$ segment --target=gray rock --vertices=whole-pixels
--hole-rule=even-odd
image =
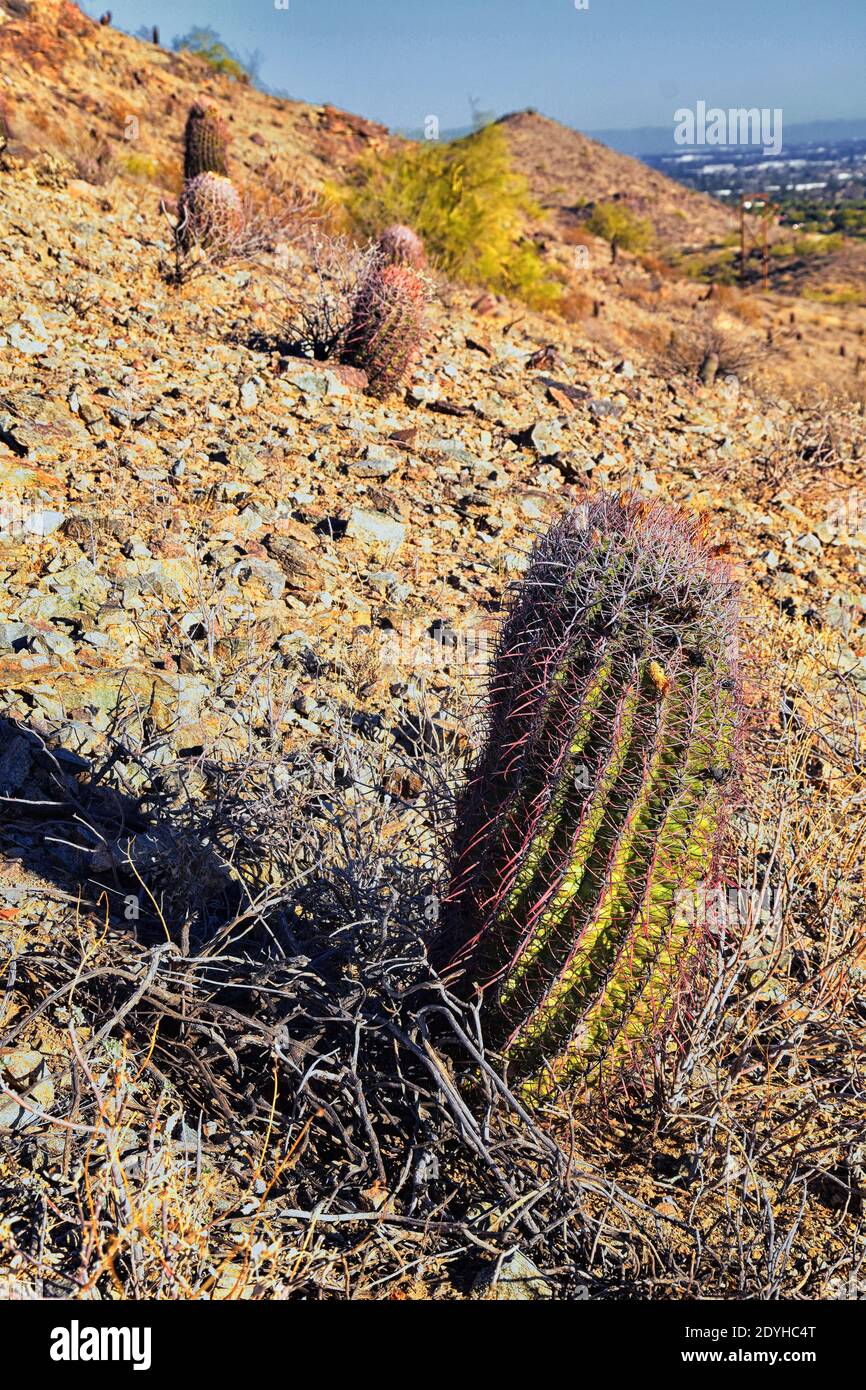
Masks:
[[[31,534],[41,536],[48,536],[58,529],[65,520],[65,516],[62,512],[50,509],[46,509],[33,512],[24,518],[24,529]]]
[[[36,1051],[22,1048],[0,1054],[0,1086],[6,1089],[0,1092],[0,1129],[19,1131],[40,1124],[39,1118],[27,1106],[35,1106],[42,1110],[48,1110],[54,1102],[54,1087],[44,1056]],[[26,1094],[25,1103],[21,1103],[9,1092]]]
[[[478,1275],[473,1285],[472,1297],[490,1301],[540,1301],[553,1299],[553,1291],[535,1264],[518,1250],[514,1250],[501,1259],[494,1261]]]
[[[26,739],[19,735],[13,735],[0,752],[0,795],[12,796],[17,793],[28,777],[32,763],[32,754],[30,745]]]
[[[798,547],[814,555],[821,555],[823,547],[817,536],[813,533],[806,533],[798,538],[796,543]]]
[[[352,512],[346,531],[347,536],[369,543],[377,543],[395,551],[401,546],[405,538],[405,528],[403,524],[382,513],[368,511],[355,507]]]
[[[400,457],[397,453],[383,449],[375,445],[368,445],[363,459],[346,461],[346,467],[353,475],[362,478],[387,478],[394,472],[400,462]]]
[[[531,431],[530,436],[533,448],[540,456],[546,456],[558,452],[562,445],[563,431],[559,421],[555,419],[554,420],[538,422]]]

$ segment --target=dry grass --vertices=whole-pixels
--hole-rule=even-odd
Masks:
[[[150,745],[138,747],[142,767],[158,766],[137,812],[147,824],[136,836],[127,795],[57,777],[46,754],[46,788],[98,834],[75,837],[104,847],[82,880],[61,885],[70,906],[52,921],[17,926],[5,935],[6,1010],[0,1047],[37,1045],[50,1054],[56,1101],[7,1138],[2,1195],[0,1274],[20,1288],[55,1296],[307,1298],[463,1298],[477,1272],[517,1245],[539,1265],[557,1297],[828,1297],[863,1288],[864,1054],[862,899],[866,805],[859,700],[807,631],[792,656],[772,622],[750,632],[752,725],[749,808],[740,816],[732,882],[707,963],[702,1009],[684,1047],[659,1056],[653,1095],[562,1098],[531,1118],[510,1092],[501,1060],[485,1050],[482,1021],[435,982],[426,963],[425,939],[434,925],[462,741],[438,740],[427,722],[404,723],[399,739],[338,725],[333,740],[287,758],[277,751],[237,766],[203,765],[211,791],[206,802],[184,790],[190,764],[166,766]],[[121,915],[129,891],[141,902],[133,928]],[[132,723],[116,727],[129,759]]]
[[[220,237],[209,236],[206,241],[192,233],[187,225],[171,215],[163,203],[163,212],[171,230],[172,255],[160,259],[160,272],[167,282],[179,286],[201,275],[234,266],[279,264],[290,256],[292,245],[308,234],[317,221],[319,202],[317,194],[278,182],[271,186],[240,190],[241,215],[237,226],[228,227]]]
[[[696,321],[671,333],[660,369],[674,372],[690,378],[706,380],[709,385],[718,377],[747,377],[769,354],[769,349],[756,340],[727,328],[714,317],[699,316]]]

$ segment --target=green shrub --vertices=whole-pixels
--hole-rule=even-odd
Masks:
[[[639,252],[647,250],[653,238],[652,225],[648,219],[635,217],[624,205],[617,203],[600,203],[595,205],[587,221],[588,228],[592,233],[625,250]]]
[[[125,161],[123,166],[127,173],[133,177],[148,181],[155,180],[159,172],[159,165],[157,160],[151,156],[140,153],[133,153]]]
[[[188,34],[174,40],[173,47],[175,51],[187,51],[204,59],[214,71],[243,82],[249,81],[249,73],[244,66],[222,41],[216,31],[209,27],[194,27]]]
[[[547,271],[537,246],[525,236],[526,219],[542,215],[531,197],[526,179],[512,168],[506,137],[500,126],[489,125],[467,137],[447,143],[407,144],[389,154],[370,152],[361,162],[350,186],[338,192],[357,233],[375,238],[387,224],[404,223],[414,228],[441,270],[456,281],[487,286],[541,308],[555,306],[562,294],[562,285]]]

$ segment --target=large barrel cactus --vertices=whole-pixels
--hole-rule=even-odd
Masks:
[[[737,765],[736,594],[730,573],[701,535],[698,524],[661,505],[607,496],[566,516],[539,541],[501,629],[489,690],[487,738],[459,807],[451,890],[434,958],[442,968],[459,967],[464,985],[483,990],[488,1034],[505,1052],[528,1097],[541,1098],[564,1083],[597,1081],[638,1065],[670,1035],[698,963],[705,929],[701,904],[713,882]]]

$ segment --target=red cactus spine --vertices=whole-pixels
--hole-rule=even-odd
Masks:
[[[421,276],[408,267],[389,265],[372,271],[362,283],[356,297],[343,351],[343,361],[366,372],[370,393],[383,398],[391,393],[405,377],[419,349],[423,335],[426,292]]]
[[[427,261],[423,240],[409,227],[402,224],[392,224],[380,234],[377,244],[385,263],[408,266],[417,270],[425,269]]]
[[[539,542],[502,628],[490,687],[487,739],[459,808],[449,909],[433,954],[438,965],[461,968],[464,985],[484,990],[489,1031],[506,1052],[529,1098],[543,1096],[559,1084],[600,1078],[623,1067],[636,1067],[642,1053],[670,1037],[705,931],[700,891],[713,883],[737,759],[739,706],[735,656],[736,598],[732,580],[693,522],[662,506],[604,496],[585,509],[567,516]]]
[[[178,238],[182,247],[186,250],[199,246],[215,250],[224,250],[240,232],[243,225],[243,208],[239,194],[229,179],[212,173],[204,173],[189,181],[184,187],[179,206]]]

